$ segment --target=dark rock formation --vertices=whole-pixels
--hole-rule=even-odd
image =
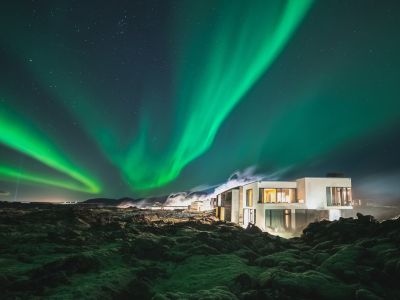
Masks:
[[[1,299],[34,299],[43,298],[82,299],[347,299],[400,299],[400,219],[378,222],[371,216],[358,215],[356,219],[349,218],[331,222],[325,221],[310,224],[300,237],[287,240],[264,233],[254,226],[243,229],[235,225],[214,220],[212,216],[206,214],[192,215],[182,212],[95,207],[84,205],[63,206],[51,205],[19,205],[12,204],[0,206],[0,281]]]

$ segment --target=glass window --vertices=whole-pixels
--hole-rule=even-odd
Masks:
[[[271,227],[271,210],[265,210],[265,227]]]
[[[256,210],[254,209],[245,208],[243,209],[244,213],[244,224],[247,225],[250,223],[255,224],[256,222]]]
[[[231,190],[229,191],[223,192],[221,195],[221,206],[225,206],[229,205],[229,206],[231,205],[232,197],[232,192]]]
[[[277,199],[277,194],[276,189],[264,189],[263,192],[263,203],[276,203]]]
[[[351,188],[345,187],[327,187],[326,190],[327,205],[330,206],[348,206],[352,205],[352,199]]]
[[[267,189],[268,188],[262,189],[261,187],[260,192],[259,203],[293,203],[297,202],[296,197],[296,189],[292,188],[287,188]]]
[[[285,196],[282,190],[283,189],[277,189],[277,203],[282,203],[286,202]]]
[[[250,217],[250,219],[249,217],[251,223],[254,224],[256,224],[256,210],[254,209],[249,209]]]
[[[288,188],[286,189],[277,189],[277,203],[292,203],[296,202],[296,196],[295,198],[296,190],[297,189]]]
[[[274,209],[270,210],[265,210],[265,226],[276,230],[286,230],[291,229],[291,211],[289,210]]]
[[[253,191],[252,189],[248,189],[247,191],[246,189],[246,206],[248,207],[252,207],[253,205]]]

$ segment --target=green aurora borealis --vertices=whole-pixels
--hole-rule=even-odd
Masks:
[[[40,133],[36,132],[33,127],[25,123],[20,122],[16,119],[11,119],[4,111],[0,111],[0,142],[5,145],[30,157],[66,175],[80,183],[80,185],[72,181],[65,181],[55,179],[38,174],[31,174],[17,170],[12,166],[8,166],[3,163],[0,167],[0,175],[10,179],[14,179],[19,178],[25,181],[35,183],[39,183],[47,185],[52,185],[73,190],[91,193],[96,193],[100,192],[100,186],[95,182],[76,166],[67,160],[66,156],[47,140],[42,138]]]
[[[286,176],[320,176],[329,171],[343,170],[349,175],[397,172],[397,160],[391,160],[374,145],[386,144],[396,136],[400,114],[399,95],[400,62],[397,55],[400,45],[396,28],[400,25],[395,13],[398,5],[394,2],[384,2],[376,9],[377,1],[366,1],[363,5],[346,1],[319,1],[303,0],[273,1],[127,1],[112,10],[103,2],[84,3],[63,1],[19,4],[9,1],[0,5],[1,24],[0,37],[2,74],[0,84],[0,181],[12,194],[16,186],[26,193],[84,198],[86,193],[110,196],[159,194],[188,189],[197,185],[221,182],[236,170],[255,165],[259,172],[267,174],[280,173]]]
[[[183,168],[206,151],[212,144],[219,128],[229,113],[275,59],[309,8],[311,1],[268,2],[262,0],[251,2],[251,5],[237,1],[218,1],[214,11],[224,11],[223,17],[216,18],[214,14],[209,14],[203,3],[187,2],[184,11],[194,12],[190,19],[205,20],[216,27],[213,31],[209,26],[192,26],[180,23],[176,30],[181,38],[178,44],[183,57],[177,57],[177,76],[174,92],[178,114],[183,116],[179,125],[179,129],[167,154],[154,164],[147,147],[149,141],[141,138],[131,148],[126,161],[121,165],[123,172],[134,187],[143,188],[154,188],[172,181],[178,176]],[[186,62],[197,61],[197,66],[195,70]],[[235,22],[239,17],[241,21],[240,29],[235,26]],[[136,169],[140,172],[131,172]]]

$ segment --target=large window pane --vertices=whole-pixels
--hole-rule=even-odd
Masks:
[[[333,204],[333,200],[332,189],[331,187],[327,187],[326,190],[326,196],[327,202],[327,206],[332,206]]]
[[[271,210],[271,227],[275,229],[280,229],[284,228],[284,210],[280,210]]]
[[[341,202],[341,197],[340,188],[334,188],[334,205],[336,206],[340,206]]]
[[[248,189],[247,191],[246,189],[246,206],[248,207],[252,207],[253,205],[253,191],[252,189]]]
[[[348,202],[347,206],[348,205],[353,205],[352,196],[352,192],[351,188],[347,188]]]
[[[277,196],[276,189],[264,189],[263,198],[263,203],[276,203],[277,199]]]
[[[288,193],[287,198],[288,196],[289,202],[290,203],[295,203],[297,202],[296,193],[296,189],[292,188],[294,189],[287,189]]]
[[[297,202],[296,197],[296,189],[292,188],[279,188],[275,189],[267,188],[261,188],[259,192],[259,203],[293,203]]]
[[[295,189],[276,189],[277,191],[277,203],[292,203],[296,202],[295,195]]]
[[[285,199],[286,201],[284,193],[282,189],[276,189],[277,199],[277,203],[285,203]]]
[[[327,187],[326,189],[326,193],[327,205],[330,206],[347,206],[352,205],[352,201],[351,188],[345,187]]]
[[[292,226],[291,221],[291,210],[287,209],[286,210],[278,209],[273,209],[271,210],[265,210],[265,225],[266,227],[277,231],[281,231],[290,230]]]

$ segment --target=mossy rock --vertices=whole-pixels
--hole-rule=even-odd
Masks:
[[[317,270],[324,272],[331,273],[348,282],[353,282],[357,280],[357,276],[355,270],[363,256],[365,252],[365,249],[359,246],[355,245],[350,245],[344,247],[333,255],[324,261],[321,265]]]
[[[238,300],[237,296],[229,291],[229,289],[225,287],[215,287],[208,290],[201,290],[194,293],[170,292],[163,294],[158,294],[153,297],[152,300]]]
[[[255,260],[255,264],[262,267],[274,267],[278,266],[286,270],[294,270],[295,268],[298,270],[306,270],[312,268],[312,264],[311,264],[309,259],[301,256],[303,255],[300,251],[296,250],[289,250],[281,252],[277,252],[270,255],[260,257]],[[301,267],[301,269],[298,268]]]
[[[322,273],[314,271],[309,271],[302,273],[292,273],[277,268],[273,268],[259,275],[259,285],[262,287],[280,291],[289,296],[307,299],[324,299],[328,300],[347,299],[351,299],[354,294],[353,288],[344,284],[332,277]]]
[[[231,254],[229,255],[223,254],[221,255],[196,255],[188,258],[180,264],[173,266],[172,265],[168,271],[169,277],[155,282],[154,289],[157,292],[162,294],[168,292],[176,292],[193,293],[199,290],[205,290],[215,286],[229,286],[233,284],[235,279],[242,273],[246,273],[250,276],[254,276],[262,270],[258,267],[246,265],[246,261],[235,255]]]
[[[132,253],[137,257],[141,259],[161,260],[165,258],[167,253],[169,249],[169,247],[160,243],[155,239],[147,238],[138,238],[133,242],[132,249]]]
[[[30,272],[31,278],[35,278],[47,276],[52,273],[65,272],[68,276],[76,273],[85,273],[96,270],[100,267],[101,263],[99,259],[93,256],[87,255],[79,254],[54,261],[46,264],[40,267],[35,269]]]
[[[357,290],[355,295],[356,300],[383,300],[382,298],[376,295],[372,292],[366,289],[360,289],[358,290]]]

